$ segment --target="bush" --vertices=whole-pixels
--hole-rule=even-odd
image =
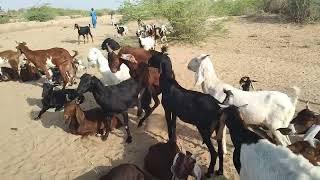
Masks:
[[[7,16],[0,16],[0,24],[4,24],[9,22],[9,17]]]
[[[43,22],[54,19],[56,15],[51,11],[49,7],[45,6],[37,8],[31,8],[27,10],[24,16],[28,21],[38,21]]]
[[[219,16],[227,16],[225,15],[233,16],[244,15],[255,13],[261,9],[262,9],[264,1],[265,0],[220,0],[212,2],[211,9],[212,14]]]

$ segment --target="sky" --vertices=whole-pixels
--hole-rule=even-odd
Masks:
[[[0,0],[0,6],[5,10],[12,9],[27,8],[35,5],[38,4],[50,3],[50,6],[55,7],[65,8],[80,9],[89,9],[92,7],[96,9],[108,8],[112,9],[116,9],[122,4],[123,0]]]

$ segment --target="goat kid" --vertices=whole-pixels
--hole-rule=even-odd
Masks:
[[[251,87],[254,91],[255,89],[253,85],[253,82],[259,82],[255,80],[251,80],[250,77],[246,76],[243,77],[242,76],[239,82],[240,86],[241,87],[243,91],[250,91],[250,89]]]
[[[93,36],[92,36],[90,28],[91,28],[90,23],[89,26],[84,26],[82,27],[77,24],[75,24],[74,27],[74,29],[77,29],[78,33],[78,44],[80,44],[80,36],[83,36],[83,40],[85,45],[85,38],[87,38],[87,42],[89,42],[89,36],[88,38],[89,34],[93,43]]]
[[[112,119],[106,117],[105,113],[103,112],[101,108],[96,108],[85,111],[82,110],[79,104],[81,104],[82,103],[77,100],[66,103],[64,106],[64,117],[66,124],[69,124],[69,129],[72,134],[81,135],[83,136],[97,134],[102,134],[102,140],[106,140],[109,134],[114,128],[118,129],[123,126],[122,125],[122,120],[121,122],[122,117],[115,115],[110,118]]]
[[[43,86],[42,95],[42,99],[41,101],[43,106],[38,115],[36,118],[33,118],[36,120],[41,118],[42,114],[46,112],[47,110],[51,108],[55,108],[55,111],[60,111],[63,107],[65,103],[71,101],[80,96],[83,100],[84,98],[83,96],[78,94],[75,89],[70,89],[54,90],[54,88],[55,86],[49,83],[44,83]]]

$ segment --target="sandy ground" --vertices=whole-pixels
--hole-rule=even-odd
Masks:
[[[1,120],[0,125],[0,179],[75,179],[79,180],[96,179],[107,172],[111,167],[124,163],[134,163],[142,167],[144,157],[150,145],[167,140],[163,109],[159,106],[143,128],[137,129],[137,122],[134,109],[132,111],[130,126],[133,134],[133,142],[129,145],[124,142],[125,134],[124,130],[115,130],[106,142],[102,142],[98,137],[83,138],[69,134],[63,120],[62,112],[56,112],[50,111],[44,114],[41,120],[36,121],[32,119],[40,109],[41,87],[43,80],[38,82],[26,83],[12,82],[0,83],[0,92],[1,96],[0,107]],[[220,36],[213,37],[207,42],[200,46],[184,45],[171,45],[169,51],[178,82],[186,88],[200,90],[199,86],[194,88],[194,76],[186,67],[189,60],[201,53],[207,53],[212,55],[214,65],[219,77],[225,81],[237,87],[240,76],[247,75],[260,82],[255,84],[257,89],[272,90],[277,90],[290,93],[290,87],[297,84],[302,90],[301,99],[320,103],[320,97],[317,92],[320,87],[319,73],[320,33],[320,25],[309,25],[302,27],[290,24],[281,24],[271,19],[254,19],[236,18],[226,24],[227,33]],[[48,25],[34,27],[30,25],[24,28],[16,28],[24,25],[14,23],[0,26],[0,51],[15,48],[15,40],[27,42],[31,49],[44,49],[54,47],[62,47],[68,50],[78,50],[80,54],[79,58],[85,60],[90,47],[99,47],[102,41],[107,37],[113,36],[115,30],[107,22],[109,18],[100,18],[97,29],[92,30],[95,37],[94,43],[77,45],[77,32],[73,28],[73,23],[78,22],[83,25],[89,22],[89,18],[61,20]],[[204,172],[209,162],[209,154],[195,128],[178,120],[177,132],[179,140],[184,149],[194,153]],[[226,179],[238,179],[232,161],[232,143],[228,140],[228,152],[224,163]],[[83,106],[86,109],[96,106],[93,98],[89,93]],[[97,69],[91,68],[86,72],[101,76]],[[134,32],[136,23],[129,24],[131,36]],[[319,112],[320,108],[316,105],[311,105],[312,109]],[[303,109],[304,103],[298,103],[298,110]],[[19,130],[13,130],[9,128],[16,128]]]

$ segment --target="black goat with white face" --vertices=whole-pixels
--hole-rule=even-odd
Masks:
[[[42,100],[41,101],[43,106],[37,117],[34,119],[40,119],[43,113],[45,113],[48,109],[53,108],[55,108],[55,111],[59,111],[63,108],[64,104],[80,96],[81,99],[84,99],[84,96],[78,94],[75,89],[70,89],[54,90],[55,85],[53,85],[49,83],[44,83],[43,86],[42,96]]]
[[[253,85],[253,82],[259,82],[255,80],[251,80],[250,77],[246,76],[245,76],[241,78],[239,82],[240,85],[243,91],[250,91],[250,86],[254,91],[255,89]]]

